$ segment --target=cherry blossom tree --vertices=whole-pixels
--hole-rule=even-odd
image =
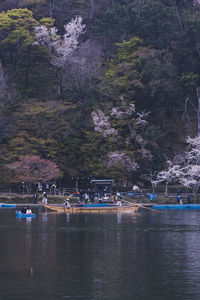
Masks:
[[[147,148],[147,141],[141,133],[145,133],[145,128],[148,124],[147,120],[148,113],[143,112],[139,113],[136,113],[135,106],[133,103],[129,103],[122,97],[120,97],[120,101],[118,106],[114,106],[105,112],[99,109],[92,112],[92,117],[95,131],[101,134],[106,138],[109,138],[113,146],[117,150],[109,152],[106,158],[104,158],[105,165],[110,168],[116,165],[120,166],[129,173],[136,171],[139,167],[139,159],[151,160],[152,156],[150,152]],[[137,154],[134,159],[134,153],[138,153]]]
[[[42,25],[35,27],[35,34],[36,38],[35,45],[41,45],[45,47],[49,50],[52,65],[56,67],[62,67],[66,64],[70,57],[72,53],[78,46],[78,38],[84,31],[85,26],[82,22],[82,16],[77,16],[64,26],[64,35],[60,36],[58,33],[58,29],[54,27],[47,28],[45,25]]]
[[[156,180],[156,184],[157,183],[165,181],[166,183],[166,193],[168,193],[168,187],[169,183],[173,183],[177,182],[183,186],[187,188],[192,189],[193,194],[195,198],[200,186],[200,137],[198,136],[193,138],[189,137],[187,139],[188,146],[184,154],[183,154],[179,164],[176,164],[170,161],[167,162],[168,167],[164,170],[158,173]]]
[[[52,65],[57,69],[58,79],[58,95],[62,94],[61,93],[62,87],[61,88],[62,80],[62,74],[61,70],[66,67],[66,65],[70,60],[73,51],[77,49],[78,45],[78,40],[81,34],[84,32],[85,26],[82,22],[82,16],[77,16],[64,26],[64,32],[65,32],[62,36],[58,34],[58,30],[56,27],[52,27],[48,28],[44,25],[42,25],[35,27],[35,34],[36,40],[34,44],[36,45],[40,45],[48,49],[50,56],[50,60]]]
[[[126,170],[130,172],[132,171],[136,171],[139,166],[138,165],[135,161],[131,160],[131,159],[126,153],[117,151],[115,152],[111,152],[108,154],[108,158],[106,164],[107,167],[109,168],[113,166],[118,164],[120,165]]]
[[[179,165],[172,162],[168,160],[167,163],[167,168],[164,170],[158,173],[157,177],[155,181],[156,185],[157,184],[161,182],[165,182],[165,192],[167,196],[168,194],[168,187],[169,183],[180,182],[180,179],[184,177],[184,168],[183,168]]]
[[[104,112],[99,109],[96,109],[98,110],[92,112],[92,117],[95,127],[95,131],[102,134],[105,137],[107,137],[111,135],[117,135],[118,133],[118,131],[116,129],[112,128],[111,124],[109,120],[109,117],[104,114]]]
[[[28,155],[26,156],[21,156],[18,161],[15,162],[9,165],[9,169],[13,171],[14,173],[14,181],[23,181],[29,184],[32,183],[42,182],[46,182],[50,180],[58,178],[60,174],[59,175],[59,170],[56,164],[53,162],[49,160],[40,158],[39,156],[33,155]]]

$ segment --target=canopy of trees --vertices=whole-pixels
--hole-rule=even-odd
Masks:
[[[167,159],[171,160],[176,154],[184,151],[187,136],[195,136],[197,132],[197,121],[195,109],[197,102],[196,90],[200,85],[200,1],[130,0],[95,0],[67,1],[33,0],[7,0],[0,3],[0,136],[1,150],[0,155],[2,166],[0,174],[1,181],[12,181],[7,166],[14,165],[22,155],[26,157],[38,156],[42,159],[54,160],[64,179],[68,177],[113,177],[119,180],[132,180],[138,178],[148,170],[152,173],[162,169]],[[186,99],[190,105],[186,107]]]

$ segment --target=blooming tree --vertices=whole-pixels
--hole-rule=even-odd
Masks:
[[[108,158],[106,164],[107,167],[109,168],[113,166],[118,164],[122,166],[123,168],[129,172],[134,171],[136,171],[139,166],[138,165],[135,161],[131,160],[131,159],[126,153],[118,151],[114,152],[110,152],[108,155]]]
[[[64,66],[68,61],[72,53],[78,46],[78,38],[84,31],[85,26],[82,22],[82,16],[77,16],[68,23],[69,24],[64,25],[64,30],[65,32],[63,36],[58,35],[58,29],[54,27],[48,28],[44,25],[42,25],[35,27],[35,34],[36,38],[35,45],[40,45],[45,47],[49,50],[52,65],[59,68]]]
[[[166,182],[166,191],[167,193],[167,188],[169,183],[179,182],[181,185],[192,190],[194,197],[199,189],[200,185],[200,137],[198,136],[193,138],[189,137],[187,138],[187,142],[189,145],[184,154],[182,159],[179,164],[174,164],[173,162],[169,161],[168,160],[168,165],[167,169],[158,173],[156,180],[157,183],[164,181]]]
[[[138,161],[140,158],[149,160],[153,158],[150,152],[146,147],[147,142],[141,133],[145,131],[145,127],[147,126],[147,119],[148,113],[143,112],[141,113],[136,113],[135,105],[133,103],[129,103],[122,97],[120,97],[120,102],[118,106],[114,106],[105,114],[102,110],[98,109],[92,112],[92,117],[95,131],[101,134],[106,138],[112,138],[112,144],[116,151],[112,151],[108,153],[106,159],[104,158],[105,165],[109,168],[115,165],[119,165],[125,170],[129,173],[133,171],[136,171],[139,167]],[[134,154],[137,152],[136,158],[134,158]]]
[[[105,137],[107,137],[111,135],[117,135],[118,131],[116,129],[112,128],[111,124],[109,120],[109,117],[104,114],[104,112],[98,109],[97,110],[92,112],[92,117],[95,127],[95,131],[102,134]]]
[[[35,34],[36,40],[34,44],[36,45],[40,45],[48,49],[49,54],[51,63],[57,70],[58,83],[57,92],[59,97],[62,93],[62,69],[66,67],[66,65],[70,60],[75,49],[77,49],[79,36],[84,32],[85,25],[82,22],[82,16],[77,16],[68,23],[69,24],[64,25],[64,30],[65,32],[63,36],[58,34],[58,29],[54,27],[47,28],[45,25],[42,25],[35,27]]]
[[[15,162],[9,165],[9,169],[13,170],[15,175],[14,180],[17,181],[23,181],[29,183],[42,182],[46,182],[52,179],[56,179],[59,175],[59,170],[56,164],[53,162],[49,160],[40,158],[39,156],[33,155],[29,155],[25,156],[21,156],[18,161]]]
[[[165,188],[165,192],[167,196],[168,194],[168,187],[169,183],[176,182],[180,181],[180,178],[183,178],[184,174],[184,170],[181,166],[177,164],[173,164],[173,162],[169,161],[167,161],[167,165],[168,165],[166,169],[158,173],[157,177],[155,181],[156,185],[157,184],[164,181],[166,183]]]

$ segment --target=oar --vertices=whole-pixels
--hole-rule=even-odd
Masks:
[[[160,213],[160,211],[150,208],[144,206],[140,204],[134,203],[134,204],[131,202],[124,200],[121,201],[128,203],[132,206],[137,206],[142,208],[145,209],[149,210],[153,212]]]

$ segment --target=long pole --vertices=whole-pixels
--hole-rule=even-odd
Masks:
[[[153,212],[160,213],[160,211],[150,208],[144,206],[140,204],[135,203],[133,204],[132,202],[124,200],[122,200],[123,202],[128,203],[132,206],[137,206],[141,208],[149,210]]]

